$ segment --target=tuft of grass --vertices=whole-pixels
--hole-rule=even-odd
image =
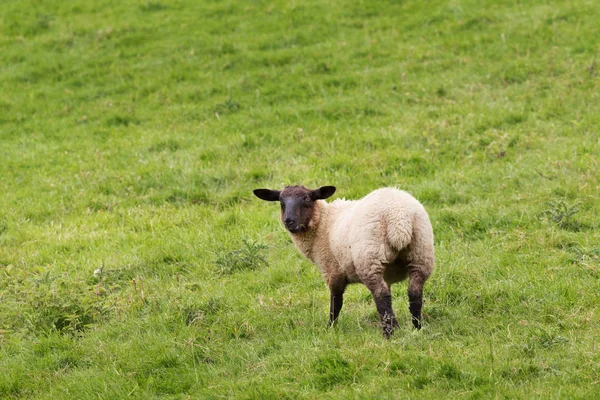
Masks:
[[[169,7],[160,2],[156,1],[149,1],[139,6],[140,10],[144,12],[155,12],[164,10],[168,8]]]
[[[312,369],[315,374],[315,383],[320,390],[330,390],[339,385],[340,386],[351,384],[354,380],[355,376],[355,369],[352,364],[344,359],[336,352],[332,352],[321,356],[313,363]]]

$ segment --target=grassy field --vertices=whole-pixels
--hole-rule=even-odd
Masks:
[[[600,398],[600,41],[600,7],[596,0],[552,1],[248,1],[99,1],[3,0],[0,13],[0,398],[78,399],[227,398],[496,398]],[[401,327],[389,342],[382,338],[373,301],[365,286],[350,286],[337,328],[327,329],[329,293],[316,268],[298,254],[278,220],[278,207],[255,199],[251,189],[301,183],[310,187],[336,185],[338,197],[358,198],[380,186],[399,186],[421,200],[430,213],[436,237],[437,270],[425,286],[425,329],[411,330],[405,283],[393,287],[394,305]]]

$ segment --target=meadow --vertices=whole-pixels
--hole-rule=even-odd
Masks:
[[[600,7],[595,0],[503,0],[261,1],[3,0],[0,13],[0,398],[15,399],[244,399],[430,398],[600,399],[600,23]],[[327,329],[329,293],[316,267],[300,256],[278,220],[278,206],[255,199],[251,190],[261,187],[276,189],[291,184],[338,186],[334,198],[359,198],[379,186],[397,186],[415,195],[429,211],[435,234],[437,269],[425,286],[423,330],[411,329],[405,282],[393,286],[394,307],[401,326],[389,342],[382,337],[373,300],[365,286],[349,286],[337,327]]]

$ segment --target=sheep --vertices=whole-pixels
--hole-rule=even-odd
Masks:
[[[343,302],[343,295],[347,285],[351,283],[363,283],[371,292],[378,312],[384,337],[389,338],[399,325],[392,308],[390,284],[409,278],[408,294],[412,325],[421,330],[422,322],[421,316],[423,287],[434,268],[434,253],[433,230],[427,213],[421,203],[407,192],[394,188],[383,188],[375,190],[360,200],[336,200],[330,203],[323,201],[335,193],[336,187],[326,185],[313,191],[303,186],[286,186],[283,190],[257,189],[252,192],[260,199],[273,202],[278,200],[281,206],[281,221],[289,233],[297,249],[318,267],[330,291],[329,326],[336,324]]]

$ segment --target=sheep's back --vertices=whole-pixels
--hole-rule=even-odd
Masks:
[[[431,244],[434,237],[426,232],[431,229],[428,217],[422,205],[409,193],[393,188],[383,188],[374,191],[352,205],[352,207],[340,213],[336,225],[336,231],[332,236],[332,250],[342,265],[347,269],[353,270],[356,263],[363,262],[370,265],[375,262],[386,263],[392,262],[398,255],[400,251],[406,248],[411,242],[415,229],[425,230],[426,236],[431,236]]]

